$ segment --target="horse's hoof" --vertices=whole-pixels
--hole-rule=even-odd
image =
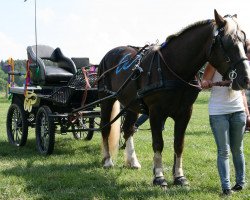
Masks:
[[[178,177],[174,178],[174,185],[183,186],[188,186],[189,184],[189,183],[185,177],[183,176]]]
[[[114,167],[114,164],[110,158],[108,159],[106,159],[103,161],[104,165],[103,163],[103,168],[108,169]]]
[[[155,177],[153,180],[153,185],[158,186],[160,186],[164,188],[167,188],[168,185],[164,177],[163,176],[161,177]]]
[[[137,170],[141,169],[141,165],[140,164],[138,165],[134,165],[130,167],[133,169],[139,169]]]
[[[135,160],[133,159],[129,161],[127,160],[125,163],[126,166],[133,169],[141,169],[141,164],[137,161],[139,160]]]
[[[128,163],[123,166],[133,169],[137,169],[137,170],[141,169],[141,165],[139,163],[135,164],[128,164]]]
[[[141,166],[139,162],[137,161],[138,162],[131,163],[130,167],[133,169],[141,169]]]

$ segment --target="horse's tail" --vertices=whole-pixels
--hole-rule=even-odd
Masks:
[[[110,134],[109,139],[109,150],[112,156],[116,156],[118,152],[119,147],[119,143],[120,135],[121,129],[120,131],[121,122],[120,118],[116,120],[111,126]],[[118,100],[116,100],[113,105],[110,121],[116,117],[119,114],[120,110],[120,104]]]

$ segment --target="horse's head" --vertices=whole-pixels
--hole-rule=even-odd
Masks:
[[[232,85],[232,89],[236,90],[247,89],[250,84],[250,68],[248,60],[246,56],[245,50],[246,44],[246,36],[244,32],[240,28],[238,24],[236,15],[233,16],[227,15],[225,17],[221,17],[216,10],[214,11],[215,17],[215,22],[213,38],[213,43],[210,51],[209,62],[216,68],[219,73],[221,73],[224,79],[233,81]]]

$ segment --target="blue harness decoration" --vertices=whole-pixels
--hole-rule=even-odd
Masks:
[[[119,63],[117,68],[116,69],[116,74],[118,74],[123,70],[125,71],[136,64],[142,57],[141,53],[140,55],[139,53],[132,61],[131,58],[131,53],[129,53],[124,56],[123,57]]]

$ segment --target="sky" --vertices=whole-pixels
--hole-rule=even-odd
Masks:
[[[37,38],[38,44],[48,45],[54,48],[60,47],[65,56],[70,57],[89,57],[92,64],[98,64],[106,53],[114,47],[125,45],[142,46],[149,43],[164,42],[166,37],[179,31],[192,23],[203,20],[214,18],[214,8],[223,16],[227,14],[237,14],[239,23],[248,36],[250,33],[250,10],[248,0],[36,0],[37,16]],[[10,57],[17,59],[27,59],[26,47],[35,44],[35,0],[4,0],[0,0],[0,60],[6,60]]]

